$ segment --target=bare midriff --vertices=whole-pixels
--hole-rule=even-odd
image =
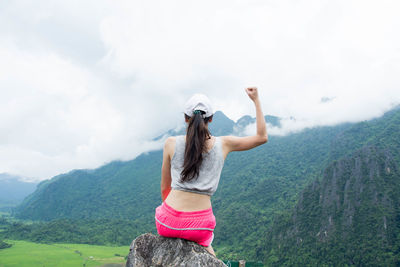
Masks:
[[[211,208],[211,199],[209,195],[195,193],[172,189],[169,194],[165,201],[169,206],[179,211],[198,211],[207,209]]]

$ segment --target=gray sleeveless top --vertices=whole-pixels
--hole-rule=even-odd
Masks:
[[[199,172],[199,176],[195,179],[182,183],[181,182],[181,173],[183,168],[185,145],[185,136],[177,136],[176,139],[175,151],[171,161],[171,175],[172,179],[171,186],[172,189],[209,195],[211,196],[217,189],[224,162],[223,154],[222,151],[221,138],[217,137],[211,150],[203,153],[203,160]]]

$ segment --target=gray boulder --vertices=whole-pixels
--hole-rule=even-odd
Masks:
[[[205,250],[205,248],[193,242],[187,240],[176,238],[166,238],[161,236],[157,236],[147,233],[136,238],[131,244],[126,267],[135,267],[139,266],[143,267],[174,266],[200,267],[207,266],[213,267],[226,266],[223,262],[215,257]]]

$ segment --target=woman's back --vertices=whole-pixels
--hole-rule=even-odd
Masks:
[[[199,171],[197,176],[189,180],[182,180],[181,174],[183,169],[185,153],[185,148],[186,144],[185,140],[185,136],[177,136],[175,139],[175,149],[171,161],[171,188],[183,191],[208,195],[212,196],[217,189],[224,161],[221,144],[221,139],[218,137],[211,138],[208,140],[214,139],[214,143],[212,147],[202,152],[202,161],[199,167]]]
[[[217,188],[220,176],[220,174],[225,158],[223,154],[221,141],[220,137],[212,137],[206,141],[206,150],[200,171],[199,176],[191,181],[184,183],[181,182],[180,177],[181,168],[183,161],[185,142],[185,136],[178,136],[173,138],[174,143],[172,151],[168,151],[171,157],[171,187],[172,189],[169,195],[165,201],[173,208],[184,211],[195,211],[210,208],[211,206],[210,196],[214,193]]]

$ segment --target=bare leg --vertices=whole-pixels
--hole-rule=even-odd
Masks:
[[[215,253],[211,245],[207,247],[204,248],[209,252],[209,253],[216,257]]]

